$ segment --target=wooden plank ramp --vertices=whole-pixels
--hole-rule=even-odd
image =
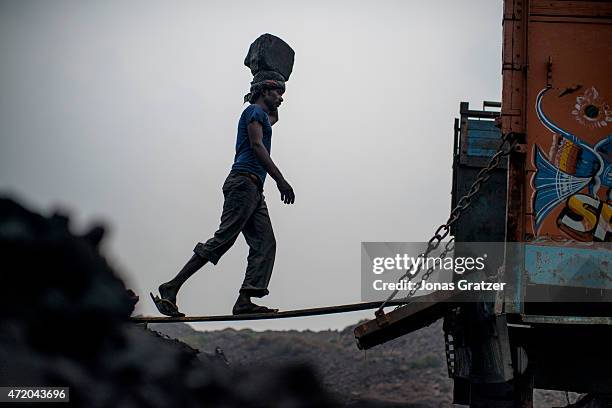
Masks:
[[[208,322],[231,321],[256,320],[262,320],[325,315],[352,312],[379,308],[383,302],[377,301],[375,302],[365,302],[341,305],[282,311],[275,313],[264,313],[252,314],[230,315],[202,316],[168,317],[166,316],[135,316],[130,318],[131,321],[137,323],[163,323],[186,322]],[[393,301],[388,303],[385,307],[399,306],[405,304],[405,301]]]

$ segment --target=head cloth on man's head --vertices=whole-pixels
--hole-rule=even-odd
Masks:
[[[272,71],[262,71],[256,75],[251,83],[250,90],[244,97],[244,102],[250,101],[252,95],[258,92],[260,92],[266,89],[280,89],[285,91],[285,82],[284,77],[280,74],[276,72]]]

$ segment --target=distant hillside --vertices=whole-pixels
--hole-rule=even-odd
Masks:
[[[228,329],[217,331],[199,332],[185,324],[150,324],[149,328],[182,341],[203,352],[214,353],[216,347],[221,348],[231,365],[244,367],[287,362],[305,362],[315,367],[327,388],[338,394],[348,405],[358,400],[376,400],[399,404],[396,406],[450,407],[452,398],[452,380],[448,378],[445,358],[441,320],[430,326],[367,351],[357,350],[352,325],[340,331],[271,331],[257,332],[247,329],[240,330]],[[537,390],[535,396],[536,406],[546,407],[566,405],[564,393]],[[572,394],[572,402],[577,397]]]

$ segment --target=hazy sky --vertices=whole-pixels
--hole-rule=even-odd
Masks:
[[[237,122],[252,75],[242,63],[251,42],[266,31],[282,38],[295,50],[295,63],[280,113],[280,122],[273,127],[272,157],[297,192],[294,206],[282,205],[274,181],[268,177],[265,193],[278,244],[276,263],[265,305],[287,309],[360,302],[360,241],[424,241],[449,215],[453,121],[463,100],[480,109],[483,100],[501,100],[501,61],[502,1],[481,0],[284,2],[274,1],[0,1],[0,194],[14,196],[33,209],[48,214],[58,208],[69,209],[77,233],[95,220],[104,220],[110,228],[104,251],[129,285],[141,296],[138,313],[158,314],[147,294],[175,274],[191,255],[195,242],[208,240],[218,226],[222,203],[221,186],[233,161]],[[179,295],[179,307],[189,315],[229,314],[245,272],[247,247],[242,236],[216,266],[208,265],[189,280]],[[263,329],[338,329],[374,314],[370,311],[341,315],[256,322],[195,324],[201,330],[229,327]]]

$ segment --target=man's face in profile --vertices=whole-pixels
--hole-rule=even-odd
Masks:
[[[277,110],[283,101],[283,98],[284,90],[277,88],[273,89],[265,90],[263,92],[264,102],[270,112]]]

